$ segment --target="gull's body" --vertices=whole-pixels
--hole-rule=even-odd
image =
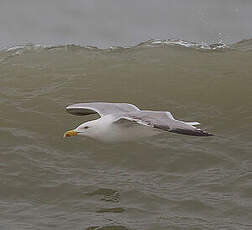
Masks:
[[[100,114],[100,118],[95,120],[86,122],[77,127],[76,129],[67,132],[63,135],[67,137],[77,135],[91,137],[91,138],[106,142],[130,141],[145,137],[151,136],[165,132],[171,132],[196,136],[209,136],[213,135],[194,127],[200,123],[196,122],[187,122],[176,120],[173,117],[170,112],[159,111],[141,110],[132,104],[122,103],[115,103],[96,102],[92,103],[80,103],[67,106],[66,111],[75,115],[86,115],[96,113]]]
[[[77,128],[77,133],[81,128],[85,128],[84,129],[84,132],[79,132],[79,135],[83,136],[87,136],[94,139],[105,142],[111,142],[130,141],[137,140],[135,139],[152,136],[161,132],[157,130],[147,126],[136,125],[124,124],[119,125],[114,123],[114,116],[112,115],[107,115],[93,121],[88,122],[84,124],[84,127],[82,125]],[[90,126],[89,127],[89,128],[85,130],[86,125]]]

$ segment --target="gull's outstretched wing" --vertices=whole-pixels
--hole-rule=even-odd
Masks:
[[[77,115],[86,115],[98,113],[101,117],[102,116],[106,115],[111,114],[127,113],[139,111],[141,110],[134,105],[126,103],[116,103],[98,102],[94,102],[92,103],[83,103],[73,104],[66,107],[66,111],[72,114]]]
[[[120,116],[118,115],[115,120],[114,123],[120,125],[126,126],[135,125],[142,125],[147,126],[161,130],[176,133],[194,136],[212,136],[212,134],[208,133],[207,132],[195,127],[195,125],[199,125],[199,123],[197,122],[187,122],[176,120],[173,117],[170,112],[156,111],[138,111],[140,112],[135,112],[127,114],[124,114]]]

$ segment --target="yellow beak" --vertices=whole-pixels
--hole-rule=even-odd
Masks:
[[[66,131],[64,134],[64,137],[69,137],[77,135],[77,132],[74,130],[68,130],[70,131]]]

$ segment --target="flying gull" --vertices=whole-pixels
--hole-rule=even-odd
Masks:
[[[100,115],[98,119],[86,122],[82,124],[73,130],[65,132],[64,137],[79,136],[85,136],[105,142],[128,141],[135,140],[139,138],[151,136],[169,131],[170,132],[194,136],[211,136],[213,135],[194,126],[201,124],[198,122],[186,122],[174,119],[171,113],[166,111],[161,111],[141,110],[132,104],[122,103],[92,102],[94,103],[80,103],[67,106],[65,111],[75,115],[87,115],[96,113]]]

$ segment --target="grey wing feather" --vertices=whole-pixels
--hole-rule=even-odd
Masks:
[[[133,124],[143,125],[158,129],[165,131],[182,134],[196,136],[212,136],[212,134],[206,132],[193,126],[193,125],[197,125],[200,123],[196,122],[185,122],[174,119],[170,112],[156,111],[141,111],[139,112],[131,113],[119,118],[115,122],[127,120]]]
[[[101,117],[102,116],[110,114],[126,113],[139,111],[141,110],[134,105],[126,103],[116,103],[98,102],[94,102],[92,103],[83,103],[73,104],[66,107],[66,111],[72,114],[77,115],[86,115],[98,113]]]
[[[151,127],[153,126],[149,123],[142,121],[138,119],[136,119],[129,117],[120,117],[116,119],[115,119],[113,123],[121,126],[128,127],[135,125],[142,125]]]

